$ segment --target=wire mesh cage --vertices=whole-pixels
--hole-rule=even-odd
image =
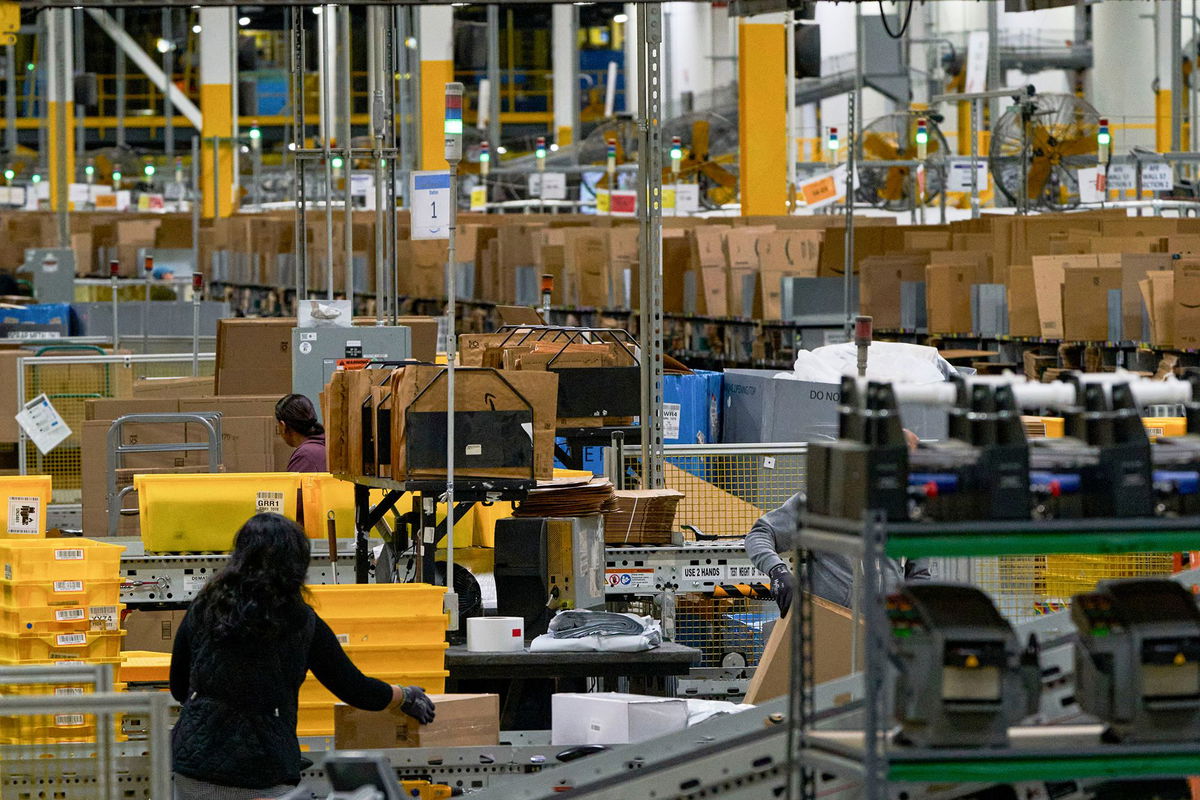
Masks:
[[[693,527],[704,535],[728,538],[744,536],[763,513],[781,505],[794,494],[805,489],[804,445],[776,445],[746,446],[718,445],[667,447],[664,469],[665,486],[684,493],[676,514],[676,526],[685,530],[685,539],[695,539]],[[640,474],[640,454],[626,454],[625,464],[627,485],[638,482]]]
[[[780,618],[775,602],[739,597],[716,598],[700,594],[685,594],[677,598],[675,612],[674,639],[677,643],[699,649],[702,653],[701,668],[720,667],[731,669],[758,666],[767,638],[765,629],[768,622]]]
[[[92,356],[71,353],[58,356],[49,355],[22,359],[20,375],[23,402],[45,394],[71,431],[70,437],[44,455],[29,439],[24,442],[24,474],[43,474],[53,476],[53,501],[57,503],[79,503],[81,498],[83,464],[82,443],[87,400],[131,397],[134,383],[141,378],[188,377],[192,375],[192,356]],[[200,376],[214,375],[215,362],[212,354],[203,354],[199,360]],[[103,464],[92,465],[99,469]]]

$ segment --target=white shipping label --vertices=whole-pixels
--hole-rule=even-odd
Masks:
[[[59,622],[81,621],[87,618],[87,612],[82,608],[68,608],[55,611],[55,620]]]
[[[42,454],[47,454],[71,435],[71,429],[44,393],[25,403],[15,417],[21,428]]]
[[[116,630],[119,626],[119,614],[117,606],[108,605],[110,606],[95,606],[90,608],[88,616],[92,630]]]
[[[349,645],[350,642],[350,638],[349,634],[337,634],[336,637],[339,643],[343,645]]]
[[[15,497],[8,497],[7,535],[39,535],[42,510],[40,497]]]
[[[58,727],[75,727],[85,725],[85,716],[80,714],[55,715],[55,725]]]
[[[53,584],[53,591],[57,593],[79,593],[83,591],[83,581],[55,581]]]
[[[57,687],[53,693],[57,696],[82,696],[85,690],[81,687]]]
[[[60,634],[56,636],[56,646],[79,646],[87,644],[87,635],[83,633],[69,633],[67,634]]]
[[[678,439],[680,435],[681,404],[675,403],[664,403],[662,415],[663,423],[663,435],[664,439]]]
[[[465,448],[465,456],[482,456],[482,444],[468,444]]]
[[[700,188],[698,184],[678,184],[674,186],[675,192],[675,210],[677,215],[694,213],[700,210]]]
[[[55,560],[84,560],[84,550],[80,549],[62,549],[54,551]]]
[[[263,492],[258,492],[256,496],[256,513],[269,513],[267,512],[282,514],[284,509],[284,492]]]

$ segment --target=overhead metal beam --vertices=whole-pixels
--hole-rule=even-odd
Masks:
[[[108,12],[95,6],[111,6],[107,3],[95,4],[82,3],[90,15],[100,27],[134,63],[160,91],[169,94],[171,102],[189,121],[198,130],[202,130],[202,115],[200,109],[180,90],[167,77],[163,71],[154,61],[114,19]],[[167,2],[161,3],[152,4],[160,8],[166,5],[194,5],[190,4]],[[44,3],[50,6],[70,6],[70,3]],[[132,5],[152,5],[148,3],[135,3]],[[210,3],[206,5],[229,5]]]

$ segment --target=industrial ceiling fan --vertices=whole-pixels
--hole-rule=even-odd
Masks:
[[[925,205],[937,199],[944,186],[948,169],[949,147],[937,124],[938,118],[923,111],[903,111],[880,116],[863,128],[861,158],[857,168],[859,183],[857,201],[892,210],[907,210],[914,207],[914,197]],[[913,167],[885,163],[916,160],[920,157],[918,138],[920,121],[924,121],[926,138],[923,175],[913,175]]]
[[[1032,208],[1061,209],[1077,206],[1080,200],[1078,170],[1098,165],[1098,144],[1099,116],[1097,111],[1084,100],[1069,94],[1035,94],[1029,91],[1006,110],[993,128],[989,158],[991,172],[997,188],[1011,202],[1023,210]]]

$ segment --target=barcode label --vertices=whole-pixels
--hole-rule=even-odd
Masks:
[[[57,661],[58,665],[84,665],[86,662],[75,657],[76,653],[69,656],[65,654],[51,654],[51,658]]]
[[[54,694],[57,696],[80,696],[84,694],[84,691],[82,687],[60,687],[55,689]]]
[[[84,726],[85,722],[85,716],[81,714],[65,714],[55,716],[55,725],[59,727]]]
[[[84,549],[61,549],[55,551],[55,560],[65,561],[66,560],[84,560]]]
[[[1148,434],[1151,438],[1156,438],[1165,436],[1165,428],[1159,427],[1147,427],[1146,430]]]
[[[70,633],[57,635],[56,640],[57,646],[78,646],[87,644],[87,635],[83,633]]]
[[[340,644],[344,645],[348,645],[350,642],[350,638],[349,634],[337,634],[336,638]]]
[[[277,513],[282,514],[284,510],[284,492],[274,492],[262,491],[257,493],[256,500],[256,513]]]
[[[83,581],[55,581],[53,584],[53,591],[57,593],[78,593],[83,591]]]
[[[106,606],[90,607],[88,616],[92,629],[105,630],[116,630],[118,627],[118,610],[117,606],[110,605]]]
[[[87,616],[87,612],[82,608],[71,608],[55,611],[55,620],[59,622],[77,621],[84,620]]]

